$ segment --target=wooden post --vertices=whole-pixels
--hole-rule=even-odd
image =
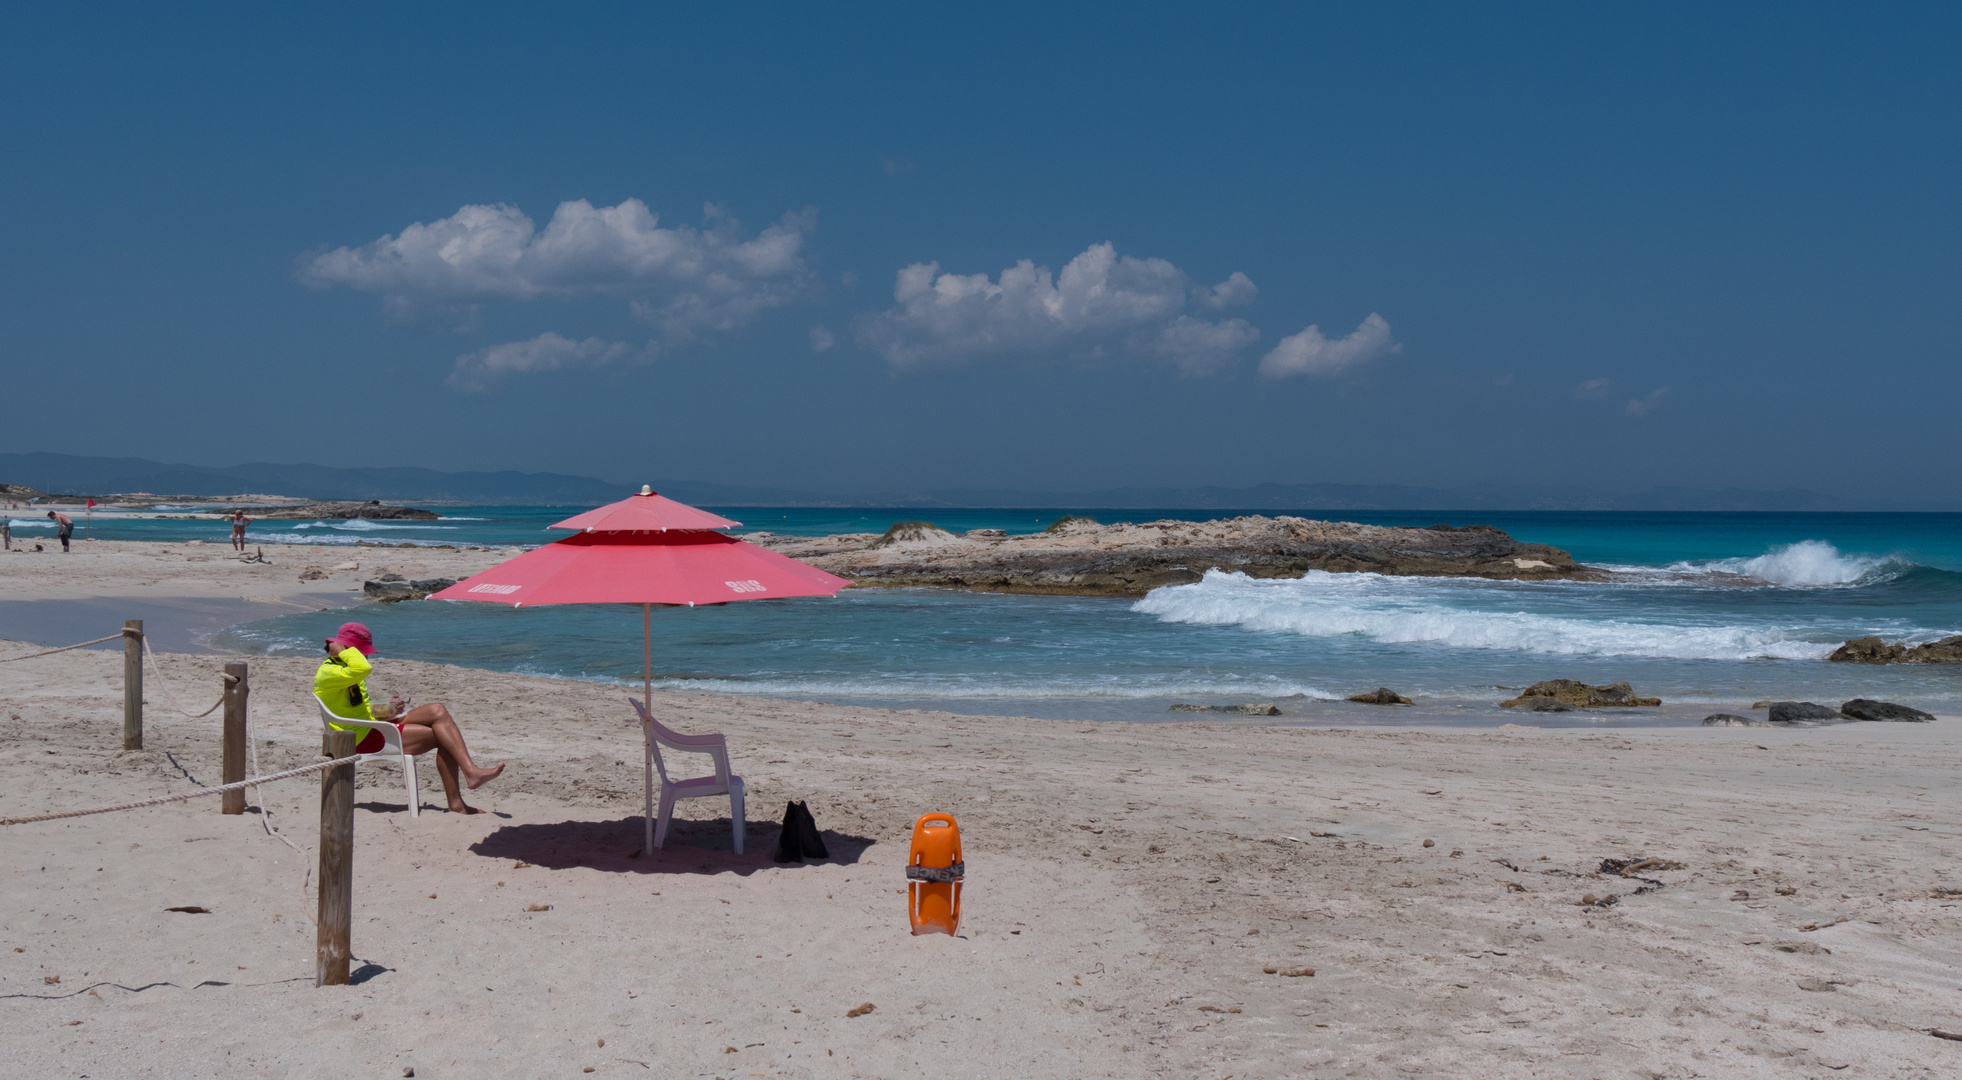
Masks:
[[[348,984],[350,960],[354,783],[354,763],[349,763],[322,771],[317,942],[316,986]],[[328,731],[323,738],[323,752],[336,759],[354,755],[357,738],[353,732]]]
[[[143,684],[143,621],[139,619],[125,621],[123,750],[141,750],[143,745],[142,714]]]
[[[247,745],[247,701],[249,689],[247,678],[248,665],[241,660],[225,664],[226,681],[224,686],[222,784],[232,784],[246,779]],[[243,814],[246,804],[246,792],[243,788],[225,792],[221,797],[223,814],[232,815]]]

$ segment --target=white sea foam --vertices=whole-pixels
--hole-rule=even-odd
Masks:
[[[320,520],[298,524],[292,527],[299,530],[325,528],[339,531],[362,532],[405,530],[454,530],[457,526],[421,524],[408,524],[391,520],[358,519]]]
[[[1498,649],[1566,655],[1615,655],[1681,659],[1823,658],[1838,644],[1806,640],[1785,628],[1688,624],[1565,613],[1558,590],[1495,589],[1490,582],[1311,571],[1300,579],[1255,579],[1238,572],[1209,571],[1199,583],[1156,589],[1131,608],[1169,622],[1226,626],[1315,637],[1355,636],[1383,643],[1422,643],[1469,649]]]
[[[1871,578],[1876,572],[1898,565],[1898,560],[1869,556],[1844,554],[1827,541],[1808,540],[1772,549],[1757,557],[1716,560],[1694,564],[1676,564],[1685,569],[1712,570],[1746,576],[1788,587],[1817,587],[1855,584]]]

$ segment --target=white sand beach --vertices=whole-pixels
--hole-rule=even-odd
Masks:
[[[451,704],[481,762],[509,762],[505,776],[472,795],[483,816],[443,813],[432,764],[423,764],[425,815],[409,819],[395,766],[361,766],[356,816],[354,986],[312,986],[318,782],[309,776],[264,788],[263,804],[297,852],[211,799],[6,829],[0,851],[0,1051],[23,1076],[639,1076],[1279,1077],[1286,1076],[1943,1076],[1962,1068],[1962,1045],[1927,1033],[1962,1028],[1955,720],[1780,730],[1365,732],[1228,723],[1076,724],[658,693],[657,710],[676,729],[725,732],[752,794],[747,854],[733,855],[724,802],[689,803],[665,850],[640,859],[638,733],[619,688],[383,659],[377,685]],[[120,655],[83,651],[0,666],[0,815],[24,815],[172,793],[219,775],[218,722],[177,718],[152,685],[145,751],[120,752]],[[959,816],[969,871],[959,938],[908,936],[901,869],[912,818],[935,809]],[[306,699],[310,660],[251,660],[253,736],[266,772],[314,759],[320,727]],[[807,798],[835,857],[799,866],[770,859],[785,800]],[[214,698],[222,656],[164,656],[169,684],[200,708]],[[1602,859],[1641,856],[1682,864],[1635,880],[1599,873]]]

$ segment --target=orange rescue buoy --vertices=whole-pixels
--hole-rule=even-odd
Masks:
[[[958,824],[950,814],[930,813],[920,817],[915,823],[907,866],[909,914],[913,935],[936,933],[955,935],[959,920],[964,863]]]

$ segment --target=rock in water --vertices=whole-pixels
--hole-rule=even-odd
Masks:
[[[1844,703],[1840,709],[1841,714],[1851,719],[1863,721],[1932,722],[1936,717],[1926,712],[1898,704],[1867,699],[1854,699]]]
[[[1270,703],[1251,703],[1240,705],[1221,705],[1171,704],[1169,712],[1264,716],[1280,716],[1282,710]]]
[[[1720,713],[1708,716],[1702,722],[1702,726],[1725,727],[1771,727],[1770,722],[1734,714]]]
[[[1358,703],[1377,705],[1412,705],[1412,700],[1387,688],[1379,687],[1375,691],[1351,696],[1346,700]]]
[[[1769,721],[1774,724],[1815,722],[1837,719],[1839,715],[1838,710],[1812,702],[1779,701],[1770,704]]]
[[[1830,661],[1877,664],[1906,663],[1962,663],[1962,635],[1957,635],[1913,647],[1900,643],[1888,643],[1877,637],[1871,636],[1848,641],[1828,657]]]
[[[432,594],[455,584],[455,580],[446,578],[405,580],[399,575],[385,574],[377,579],[363,582],[363,593],[368,599],[390,602],[412,599],[423,599]]]
[[[1605,707],[1660,706],[1660,699],[1636,697],[1629,683],[1621,680],[1601,687],[1564,679],[1537,682],[1514,699],[1500,703],[1502,707],[1528,709],[1534,711],[1566,711],[1562,706],[1586,708]]]

